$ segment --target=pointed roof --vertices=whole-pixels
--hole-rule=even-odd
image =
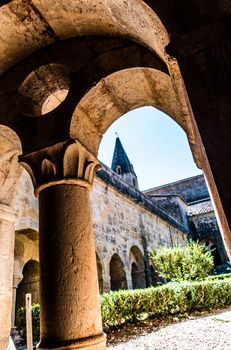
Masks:
[[[118,136],[116,139],[114,151],[111,168],[114,172],[115,170],[116,172],[117,166],[120,166],[122,174],[125,173],[132,173],[135,177],[136,175],[134,171],[133,166],[130,162],[128,157],[123,147],[119,138]]]

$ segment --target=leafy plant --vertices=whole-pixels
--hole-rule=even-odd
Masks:
[[[197,242],[190,241],[185,247],[180,246],[176,246],[172,248],[168,247],[161,247],[155,253],[154,251],[150,252],[150,257],[153,263],[159,272],[160,276],[169,280],[173,281],[196,280],[203,280],[211,272],[214,267],[214,262],[213,257],[210,251],[206,251],[205,246],[200,244]]]
[[[40,335],[40,305],[38,304],[32,304],[32,324],[33,338],[33,342],[36,343],[39,341]],[[26,343],[26,307],[22,307],[17,310],[16,315],[16,325],[18,330],[20,331],[21,343],[24,344]]]

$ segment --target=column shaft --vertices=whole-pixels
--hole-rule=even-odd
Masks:
[[[46,349],[105,349],[105,337],[102,331],[100,312],[99,294],[97,272],[95,249],[91,217],[91,209],[88,189],[77,185],[60,184],[43,189],[39,194],[40,215],[40,290],[41,312],[41,340],[39,348]]]
[[[1,309],[0,318],[0,349],[6,349],[9,341],[11,326],[12,295],[13,279],[14,248],[15,230],[14,224],[16,217],[16,211],[8,206],[0,204],[0,267],[1,265],[0,274],[0,305]]]

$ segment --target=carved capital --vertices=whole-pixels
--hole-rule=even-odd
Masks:
[[[38,194],[42,189],[59,184],[77,184],[84,187],[91,188],[93,182],[95,170],[100,167],[100,163],[79,141],[69,140],[51,146],[19,157],[20,162],[28,172],[30,174],[35,190],[35,194]]]

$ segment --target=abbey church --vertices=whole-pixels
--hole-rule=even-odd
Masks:
[[[150,285],[155,285],[158,281],[158,273],[152,265],[149,258],[149,252],[156,249],[160,246],[172,246],[178,244],[183,245],[190,239],[198,240],[212,250],[216,267],[224,265],[228,260],[209,195],[203,175],[196,176],[173,183],[150,189],[143,192],[139,191],[138,179],[134,169],[118,137],[115,144],[111,170],[101,163],[101,169],[96,172],[92,194],[93,225],[95,238],[97,267],[100,292],[112,290],[132,288],[144,288]],[[20,180],[20,187],[17,205],[20,214],[16,224],[16,231],[14,273],[14,287],[15,309],[25,304],[25,293],[32,293],[33,302],[39,302],[39,265],[38,242],[39,238],[38,217],[38,203],[33,194],[33,187],[30,179],[24,171]]]

